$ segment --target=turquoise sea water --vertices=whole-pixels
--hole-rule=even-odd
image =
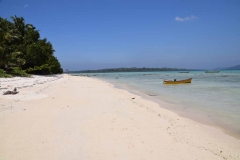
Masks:
[[[203,71],[192,71],[189,73],[180,73],[176,71],[148,72],[132,72],[87,74],[106,81],[107,81],[118,87],[126,89],[130,91],[137,92],[159,103],[161,107],[164,107],[177,113],[182,116],[187,117],[199,122],[217,127],[224,131],[226,133],[240,139],[240,71],[229,71],[225,70],[218,73],[206,73]],[[173,85],[167,85],[163,84],[163,79],[185,79],[188,78],[193,78],[192,82],[191,84]]]

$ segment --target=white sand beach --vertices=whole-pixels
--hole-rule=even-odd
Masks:
[[[159,159],[174,160],[194,160],[192,159],[205,160],[240,159],[240,140],[229,136],[215,128],[201,124],[186,118],[184,118],[171,111],[164,109],[156,103],[145,99],[121,89],[114,88],[112,84],[99,80],[88,77],[82,77],[66,75],[47,76],[34,76],[30,78],[0,78],[0,160],[111,160],[155,160]],[[16,87],[20,93],[14,95],[3,95],[4,91],[11,90]]]

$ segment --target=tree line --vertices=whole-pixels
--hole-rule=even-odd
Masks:
[[[58,60],[54,55],[55,50],[53,48],[52,44],[45,38],[41,39],[39,31],[31,24],[25,24],[24,18],[15,16],[11,17],[12,22],[4,18],[0,17],[0,69],[5,72],[12,74],[16,73],[41,74],[55,74],[62,73],[63,71],[60,64]]]
[[[106,69],[94,70],[90,70],[74,71],[70,71],[70,73],[100,73],[115,72],[143,72],[158,71],[186,71],[187,69],[170,68],[165,68],[167,67],[161,68],[144,68],[146,67],[140,68],[133,67],[131,68],[112,68]]]

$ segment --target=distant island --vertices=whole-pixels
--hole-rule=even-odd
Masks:
[[[189,69],[185,69],[171,68],[165,68],[167,67],[161,68],[148,68],[142,67],[144,68],[131,67],[133,68],[116,68],[104,69],[94,70],[90,70],[74,71],[69,71],[69,73],[101,73],[118,72],[143,72],[160,71],[189,71]]]
[[[231,67],[225,69],[228,70],[240,70],[240,65],[238,65]]]

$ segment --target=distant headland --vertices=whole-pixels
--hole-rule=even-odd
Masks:
[[[118,72],[143,72],[160,71],[190,71],[189,69],[185,69],[181,68],[183,69],[175,68],[165,68],[167,67],[161,68],[145,68],[147,67],[139,68],[135,67],[129,68],[125,68],[121,67],[123,68],[113,68],[105,69],[93,70],[89,70],[73,71],[69,71],[69,73],[101,73]]]
[[[231,67],[225,69],[230,70],[240,70],[240,65],[238,65]]]

